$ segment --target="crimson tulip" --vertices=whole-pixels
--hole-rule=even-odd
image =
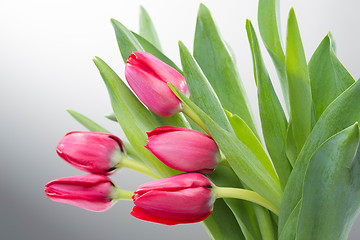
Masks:
[[[112,182],[111,179],[103,175],[93,174],[75,176],[57,179],[50,182],[45,185],[45,192],[48,198],[54,201],[68,204],[88,210],[97,212],[106,210],[110,208],[112,204],[113,198],[114,193],[116,193],[116,188]]]
[[[111,134],[96,132],[82,132],[71,132],[65,135],[65,136],[59,143],[56,150],[60,157],[75,167],[83,171],[92,173],[109,175],[121,165],[121,159],[125,152],[124,146],[121,140],[117,137]]]
[[[166,127],[159,127],[148,133],[147,145],[145,147],[157,157],[161,161],[168,166],[176,170],[190,172],[197,171],[205,174],[212,172],[220,160],[220,153],[217,145],[211,137],[201,132],[185,128],[175,127]]]
[[[181,224],[198,222],[204,220],[211,214],[214,202],[216,198],[215,194],[211,190],[212,185],[209,179],[200,173],[186,173],[150,182],[142,185],[134,192],[133,199],[135,206],[132,210],[131,215],[142,220],[169,225]]]
[[[173,68],[168,65],[147,52],[133,52],[128,59],[125,68],[125,77],[130,86],[140,100],[152,111],[162,117],[169,117],[181,111],[181,102],[171,90],[167,84],[169,82],[171,83],[184,94],[188,96],[188,88],[186,84],[185,79],[182,75]]]

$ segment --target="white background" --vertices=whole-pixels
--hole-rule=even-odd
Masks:
[[[207,235],[200,223],[196,224],[169,227],[145,222],[135,219],[129,215],[132,207],[132,202],[119,202],[106,213],[94,213],[48,200],[43,192],[43,185],[53,179],[82,173],[61,160],[56,154],[55,149],[58,141],[69,131],[85,130],[66,113],[65,109],[70,108],[85,114],[123,138],[120,127],[102,117],[112,111],[106,89],[98,72],[91,59],[96,55],[101,57],[122,76],[124,67],[109,18],[115,18],[132,30],[138,31],[139,6],[143,4],[152,18],[160,37],[164,52],[177,63],[179,63],[177,43],[181,39],[191,50],[196,20],[196,14],[200,1],[161,0],[147,1],[106,0],[102,1],[80,0],[15,0],[0,2],[0,150],[0,238],[8,240],[26,240],[107,239],[208,239]],[[360,28],[358,20],[359,2],[355,0],[308,0],[296,1],[284,0],[280,2],[281,10],[282,35],[285,36],[287,14],[291,5],[295,7],[308,61],[312,53],[330,29],[336,41],[338,56],[355,79],[359,78],[360,72],[358,65]],[[245,19],[250,18],[258,34],[257,21],[257,0],[214,1],[204,0],[204,4],[209,7],[225,40],[231,45],[237,57],[237,63],[254,112],[257,117],[256,95],[252,69],[252,60],[245,30]],[[113,178],[122,188],[133,190],[140,184],[150,179],[131,171],[123,170]],[[279,90],[276,74],[267,54],[263,48],[263,53],[275,86]],[[360,231],[359,223],[354,225],[350,239],[358,239]]]

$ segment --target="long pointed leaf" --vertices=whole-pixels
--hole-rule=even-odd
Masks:
[[[271,162],[263,147],[258,139],[255,135],[247,125],[244,120],[243,120],[239,117],[227,111],[225,111],[234,131],[237,138],[250,149],[257,158],[271,175],[275,180],[277,177],[277,175]]]
[[[218,123],[221,127],[230,132],[232,132],[231,126],[224,112],[221,104],[216,94],[205,76],[197,63],[183,43],[179,42],[180,55],[186,81],[189,88],[192,100],[205,112]]]
[[[289,113],[290,113],[290,104],[288,88],[288,83],[286,78],[285,65],[285,56],[282,45],[281,40],[280,34],[279,7],[279,0],[259,0],[258,11],[258,24],[260,32],[261,37],[268,52],[276,68],[283,94],[286,106]]]
[[[286,143],[287,120],[285,114],[274,90],[269,76],[263,61],[260,50],[257,38],[251,22],[247,19],[246,28],[253,56],[255,80],[257,85],[257,91],[260,115],[263,133],[266,145],[279,177],[282,188],[284,189],[292,169],[292,168],[287,158],[285,149]]]
[[[316,119],[318,119],[326,108],[333,100],[350,86],[355,81],[338,59],[335,54],[333,47],[333,41],[330,34],[330,32],[322,41],[313,55],[309,63],[309,73],[311,81],[311,87],[312,97],[314,104]]]
[[[131,31],[129,30],[122,24],[116,20],[111,18],[111,22],[115,31],[115,33],[118,45],[124,62],[126,62],[128,58],[134,50],[135,51],[144,51],[143,47],[141,45],[134,35],[133,35]]]
[[[163,51],[162,50],[158,36],[152,21],[149,15],[145,9],[141,6],[140,9],[140,17],[139,22],[140,26],[139,31],[140,35],[146,39],[150,42],[158,49],[161,51]]]
[[[311,131],[312,121],[312,101],[310,83],[307,64],[299,30],[294,10],[292,8],[289,13],[288,24],[287,44],[286,51],[286,71],[289,89],[289,95],[291,110],[291,116],[293,127],[292,129],[294,138],[298,151],[300,151],[307,138]]]
[[[256,129],[249,104],[247,98],[246,93],[243,88],[241,80],[235,63],[231,56],[227,47],[220,35],[213,20],[209,10],[202,4],[200,4],[197,20],[194,43],[194,56],[199,65],[219,98],[223,107],[226,109],[242,118],[253,131],[257,135]]]

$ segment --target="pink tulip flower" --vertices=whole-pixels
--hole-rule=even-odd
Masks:
[[[103,175],[91,174],[85,175],[75,176],[57,179],[50,182],[45,185],[45,192],[48,198],[54,201],[69,204],[81,208],[88,210],[97,212],[104,211],[110,208],[112,204],[112,194],[116,189],[110,178]]]
[[[125,76],[127,81],[132,89],[141,101],[152,111],[162,117],[169,117],[181,111],[181,102],[171,90],[167,84],[169,82],[171,83],[184,94],[188,96],[188,88],[186,84],[185,79],[180,73],[168,65],[147,52],[133,52],[128,59],[125,68]]]
[[[125,152],[123,143],[119,138],[111,134],[95,132],[70,132],[60,141],[57,147],[57,152],[60,157],[75,167],[83,171],[92,173],[108,175],[121,166],[121,159]]]
[[[186,173],[150,182],[142,185],[134,192],[133,199],[135,206],[132,210],[131,215],[142,220],[169,225],[192,223],[201,221],[207,218],[210,214],[212,212],[213,204],[216,198],[214,193],[211,190],[211,184],[210,180],[200,173]]]
[[[168,166],[176,170],[190,172],[197,171],[206,174],[212,172],[220,160],[220,155],[218,147],[212,138],[201,132],[185,128],[175,127],[166,127],[159,127],[148,133],[147,145],[145,147],[157,157],[161,161]]]

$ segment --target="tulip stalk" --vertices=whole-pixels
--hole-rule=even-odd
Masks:
[[[182,104],[182,109],[181,111],[190,118],[199,126],[210,136],[211,136],[210,132],[209,131],[198,115],[190,108],[185,104]]]
[[[268,209],[278,216],[279,214],[279,209],[270,202],[261,196],[257,193],[256,192],[244,189],[237,188],[221,187],[213,186],[213,191],[216,195],[217,198],[233,198],[250,201]]]
[[[118,200],[132,200],[132,196],[134,193],[134,192],[126,190],[121,189],[117,187],[116,187],[112,193],[111,194],[111,198],[117,201]]]
[[[160,179],[159,176],[156,175],[154,171],[153,171],[146,165],[142,163],[135,160],[123,157],[122,158],[121,163],[121,167],[126,168],[128,168],[141,173],[150,177],[156,180]]]

